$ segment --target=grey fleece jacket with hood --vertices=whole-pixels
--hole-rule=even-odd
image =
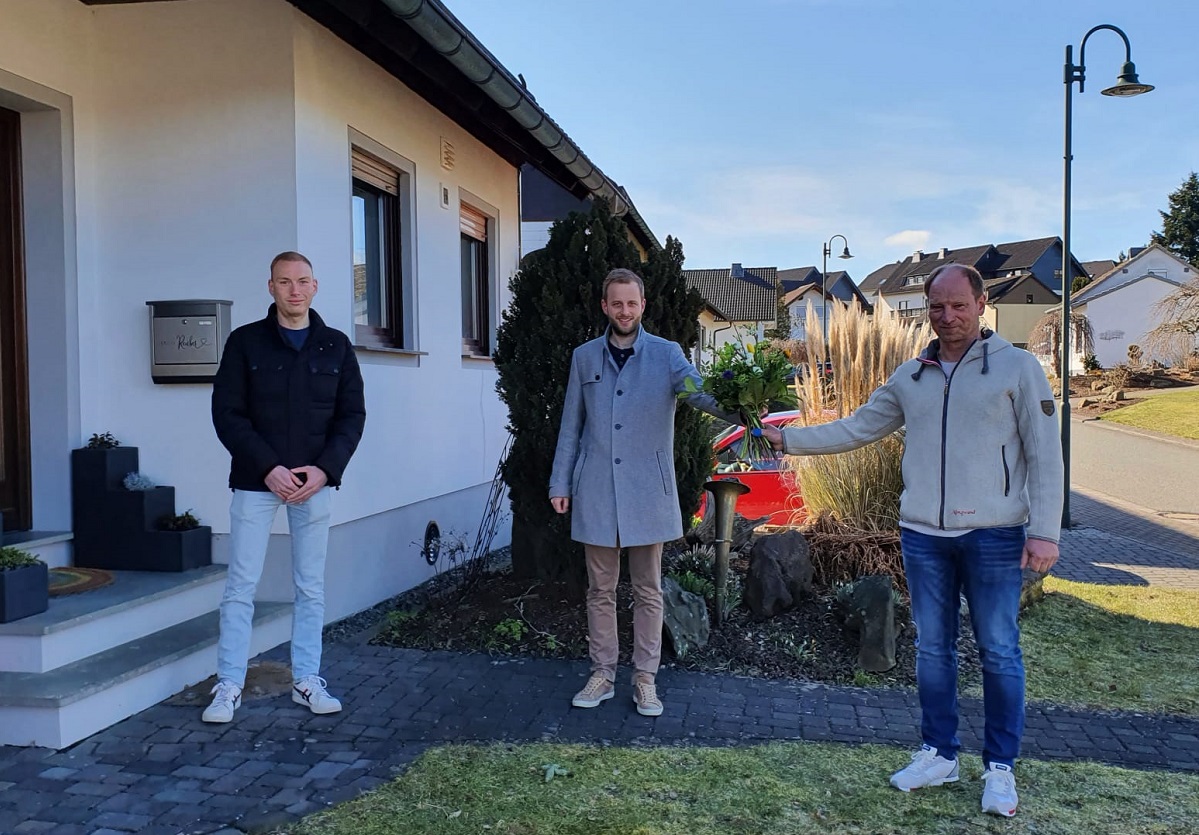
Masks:
[[[920,356],[901,365],[863,406],[847,417],[819,426],[784,428],[784,450],[789,454],[811,455],[842,452],[868,444],[906,426],[900,519],[949,531],[1027,524],[1029,537],[1055,542],[1059,541],[1064,473],[1057,408],[1045,375],[1036,358],[989,331],[971,345],[948,377],[939,362],[939,341],[934,339]]]

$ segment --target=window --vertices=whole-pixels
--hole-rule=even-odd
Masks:
[[[406,324],[407,301],[405,297],[404,241],[406,236],[404,200],[409,175],[374,155],[355,147],[352,152],[353,300],[354,343],[365,347],[412,348],[412,335]]]
[[[491,310],[490,273],[488,253],[488,216],[466,203],[460,203],[462,329],[463,353],[477,356],[489,356],[491,348]]]
[[[1028,293],[1026,296],[1026,304],[1034,304],[1034,294]]]
[[[1147,275],[1152,276],[1163,278],[1168,278],[1168,270],[1165,268],[1156,268],[1147,270]]]

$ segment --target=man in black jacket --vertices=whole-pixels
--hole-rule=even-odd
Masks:
[[[309,259],[296,252],[283,252],[272,261],[268,289],[274,301],[264,319],[236,329],[228,338],[213,388],[212,415],[218,437],[231,454],[231,544],[228,577],[220,608],[217,683],[203,722],[228,723],[240,704],[249,654],[255,591],[262,572],[273,520],[280,505],[287,507],[295,591],[292,639],[293,701],[321,714],[341,711],[341,703],[329,694],[319,673],[324,612],[324,572],[330,520],[330,487],[336,488],[362,434],[366,417],[362,378],[352,345],[345,334],[327,326],[310,307],[318,286]]]

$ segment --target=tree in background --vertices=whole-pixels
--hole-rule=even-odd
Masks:
[[[1146,336],[1145,343],[1151,355],[1159,357],[1173,365],[1183,365],[1199,352],[1199,278],[1193,278],[1156,303],[1153,309],[1154,318],[1159,322]]]
[[[781,281],[776,281],[776,322],[774,327],[763,332],[764,338],[775,340],[790,340],[793,326],[791,313],[785,302],[785,291]]]
[[[1199,177],[1193,171],[1179,188],[1168,196],[1169,212],[1160,212],[1162,219],[1162,231],[1152,233],[1152,242],[1161,245],[1191,264],[1199,265]]]
[[[1090,275],[1076,275],[1072,282],[1071,289],[1072,295],[1080,292],[1083,288],[1092,283],[1093,279]]]
[[[1055,308],[1040,317],[1033,325],[1027,341],[1027,349],[1035,355],[1052,357],[1052,367],[1049,372],[1051,376],[1061,372],[1062,323],[1061,308]],[[1094,334],[1092,326],[1087,316],[1072,310],[1070,315],[1071,331],[1071,345],[1074,352],[1083,356],[1094,353]]]
[[[679,242],[668,237],[665,250],[651,253],[649,261],[643,265],[628,238],[624,221],[612,215],[606,202],[596,200],[589,213],[576,212],[552,225],[546,248],[529,254],[510,282],[511,304],[503,313],[494,356],[499,376],[497,390],[508,408],[513,444],[501,472],[510,492],[513,513],[512,550],[513,569],[517,574],[542,579],[568,579],[578,591],[585,587],[581,545],[570,540],[570,514],[558,516],[549,504],[548,489],[573,349],[600,335],[608,324],[600,307],[602,281],[610,270],[621,267],[634,270],[644,278],[648,302],[642,321],[648,332],[680,342],[686,352],[695,344],[700,298],[687,288],[681,269],[684,256]],[[711,469],[711,442],[692,409],[682,408],[676,418],[676,461],[679,465],[680,511],[687,521],[697,504],[703,479]]]

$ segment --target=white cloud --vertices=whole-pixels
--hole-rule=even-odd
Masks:
[[[922,248],[925,246],[931,237],[931,232],[927,230],[905,230],[888,236],[883,241],[885,245],[901,247],[911,250]]]

